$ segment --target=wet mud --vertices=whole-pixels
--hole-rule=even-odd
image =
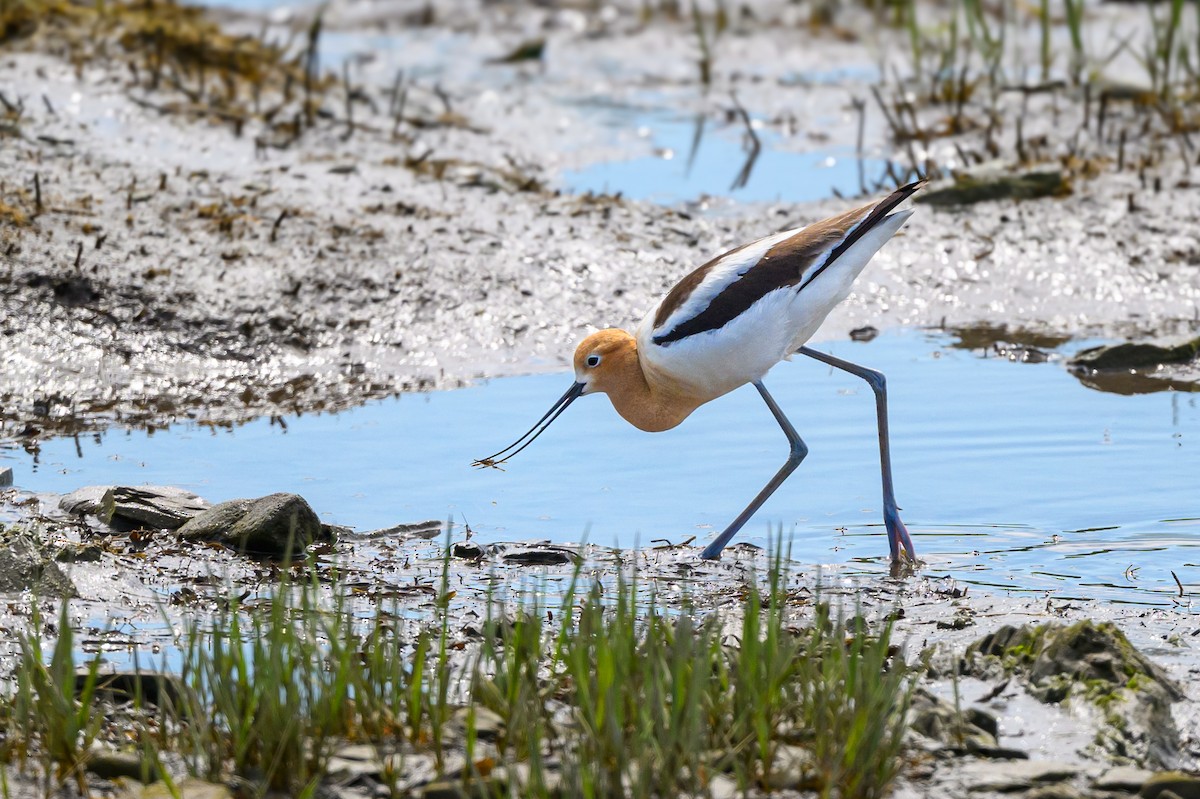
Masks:
[[[454,387],[482,377],[565,369],[575,342],[594,327],[634,325],[662,292],[693,267],[740,243],[844,209],[851,200],[747,203],[707,196],[668,204],[561,190],[562,171],[650,151],[645,138],[615,133],[596,123],[596,107],[673,109],[735,126],[739,109],[781,131],[783,150],[854,139],[862,123],[867,152],[885,160],[905,158],[881,115],[851,102],[869,94],[876,63],[862,43],[827,32],[796,48],[783,5],[741,22],[721,43],[713,89],[699,85],[694,45],[677,19],[640,20],[633,8],[592,16],[578,10],[493,4],[428,19],[417,9],[383,20],[334,3],[325,20],[328,63],[346,57],[313,97],[285,102],[294,130],[259,112],[233,122],[208,103],[194,73],[155,87],[120,54],[72,62],[33,37],[10,44],[0,57],[7,112],[0,135],[0,442],[35,449],[39,438],[125,425],[152,428],[183,420],[222,426],[261,416],[336,410],[397,392]],[[853,330],[919,327],[959,330],[964,348],[997,347],[1018,360],[1076,338],[1177,342],[1194,338],[1200,319],[1200,205],[1185,162],[1167,154],[1146,169],[1100,172],[1057,196],[943,208],[925,205],[880,254],[818,336],[843,338]],[[71,606],[91,648],[120,657],[169,642],[172,620],[220,602],[230,592],[264,595],[277,580],[279,565],[161,535],[119,535],[51,511],[58,499],[9,490],[4,513],[35,529],[41,550],[59,559],[80,600]],[[1188,611],[976,596],[927,573],[854,584],[832,573],[796,572],[796,591],[840,595],[876,618],[899,614],[898,631],[912,655],[931,648],[959,656],[978,638],[1004,625],[1114,621],[1183,691],[1169,712],[1179,733],[1172,766],[1195,768],[1200,757],[1195,616]],[[591,547],[569,554],[523,545],[480,547],[454,535],[457,622],[465,628],[498,585],[518,596],[532,581],[564,582],[579,557],[601,582],[631,567],[667,601],[685,596],[702,608],[728,607],[767,565],[762,551],[737,546],[718,564],[700,562],[693,547],[663,545],[634,554]],[[1079,753],[1092,729],[1060,708],[1033,709],[1024,693],[1001,690],[983,703],[1002,719],[999,739],[1039,761],[1070,761],[1064,778],[1030,776],[1026,788],[966,773],[962,759],[922,759],[897,795],[1011,794],[1061,784],[1089,796],[1110,761]],[[364,605],[397,600],[414,631],[427,619],[446,544],[443,530],[433,536],[344,534],[299,571],[337,572]],[[1130,385],[1128,376],[1088,375],[1132,392],[1192,385],[1187,366]],[[0,611],[0,626],[20,630],[36,601],[28,591]],[[533,32],[546,39],[538,58],[506,59]],[[272,24],[302,41],[312,19],[302,13]],[[945,669],[929,689],[944,699],[959,688],[960,675]],[[260,17],[226,12],[222,21],[234,31],[261,29]],[[380,35],[395,48],[355,47],[354,36]],[[964,685],[982,696],[994,689],[974,673]]]
[[[638,25],[620,13],[611,23],[521,6],[468,25],[417,27],[371,21],[397,48],[346,61],[348,83],[324,87],[304,135],[282,140],[278,121],[250,115],[236,127],[174,89],[128,78],[122,58],[95,58],[83,68],[38,49],[36,37],[7,53],[0,65],[6,85],[20,87],[0,158],[11,216],[0,236],[0,298],[6,361],[0,393],[4,438],[70,431],[120,422],[151,426],[179,419],[230,422],[265,414],[345,407],[369,397],[416,388],[451,387],[479,377],[563,368],[575,341],[593,327],[634,325],[667,287],[697,264],[744,241],[842,209],[848,202],[747,203],[711,198],[665,206],[607,196],[571,195],[555,188],[560,169],[635,154],[646,142],[620,140],[593,123],[595,104],[677,104],[713,117],[736,113],[726,89],[696,86],[690,41],[670,19]],[[1004,200],[946,210],[925,205],[879,256],[819,335],[838,338],[859,327],[1002,325],[1059,336],[1170,338],[1194,329],[1200,295],[1200,245],[1191,232],[1197,213],[1189,187],[1161,190],[1180,166],[1167,160],[1153,181],[1126,170],[1075,182],[1070,196],[1021,202]],[[852,69],[844,80],[797,80],[872,59],[864,44],[817,35],[809,48],[792,48],[771,26],[745,24],[724,41],[721,64],[733,65],[754,49],[779,56],[755,59],[753,75],[731,68],[720,76],[753,117],[779,126],[783,107],[794,108],[783,148],[853,136],[861,116],[847,103],[868,88]],[[530,25],[547,30],[542,59],[498,65],[493,59]],[[866,149],[893,156],[882,117],[867,112]],[[326,26],[351,24],[334,10]],[[423,59],[433,76],[412,77]]]

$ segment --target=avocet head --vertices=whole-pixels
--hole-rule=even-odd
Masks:
[[[575,352],[574,365],[576,384],[583,386],[580,393],[607,393],[614,384],[626,376],[630,356],[636,353],[635,338],[625,330],[610,328],[591,334],[580,343]]]
[[[618,386],[627,373],[630,356],[636,361],[636,347],[634,337],[626,331],[614,329],[605,329],[589,335],[577,348],[574,357],[575,382],[537,423],[514,443],[491,456],[477,460],[474,465],[482,467],[498,467],[530,444],[576,399],[586,393],[604,393]]]

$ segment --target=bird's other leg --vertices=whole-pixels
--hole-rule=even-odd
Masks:
[[[916,562],[915,549],[906,527],[900,519],[895,499],[891,466],[887,406],[886,379],[882,373],[832,356],[805,346],[800,348],[797,352],[864,379],[875,393],[881,462],[885,526],[887,530],[892,561],[899,561],[901,544],[909,561]]]
[[[724,532],[704,549],[700,557],[704,559],[718,559],[722,550],[759,508],[796,468],[808,453],[808,448],[761,381],[754,381],[753,385],[757,389],[786,436],[790,446],[788,459],[776,474]]]

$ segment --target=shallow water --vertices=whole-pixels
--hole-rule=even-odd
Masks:
[[[781,148],[781,133],[764,126],[756,130],[762,150],[753,158],[743,122],[720,124],[704,114],[691,117],[670,112],[597,107],[590,109],[600,124],[614,131],[628,130],[650,140],[655,154],[626,160],[601,161],[580,169],[563,171],[558,182],[568,191],[619,194],[629,198],[665,203],[697,200],[707,196],[728,196],[743,201],[773,201],[810,202],[835,195],[855,196],[868,190],[886,175],[887,162],[879,158],[857,158],[853,147],[827,144],[805,151]]]
[[[785,440],[753,389],[742,389],[703,407],[677,429],[651,436],[622,423],[604,397],[583,398],[503,471],[472,469],[470,462],[507,444],[532,424],[571,382],[567,374],[498,379],[458,391],[406,395],[340,414],[258,421],[230,430],[184,424],[159,432],[117,431],[85,438],[44,441],[36,460],[20,451],[0,451],[0,464],[12,465],[23,489],[61,493],[95,483],[156,483],[186,486],[212,501],[289,490],[306,496],[324,520],[365,530],[432,518],[469,524],[480,541],[539,539],[632,547],[663,539],[706,541],[722,528],[770,477],[786,455]],[[881,336],[871,343],[835,342],[822,346],[834,354],[885,370],[889,380],[894,467],[899,501],[928,575],[947,575],[985,590],[1170,605],[1178,591],[1172,569],[1190,592],[1200,584],[1200,395],[1169,391],[1128,397],[1085,387],[1058,362],[1029,365],[954,347],[951,336],[908,332]],[[886,571],[872,396],[865,383],[807,359],[779,365],[765,381],[811,448],[808,458],[736,539],[761,545],[782,528],[800,562],[841,565],[848,574]]]

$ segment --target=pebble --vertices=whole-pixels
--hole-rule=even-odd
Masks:
[[[1176,771],[1170,771],[1153,774],[1141,787],[1139,794],[1144,799],[1165,799],[1169,791],[1181,799],[1200,799],[1200,777]]]
[[[0,487],[5,487],[13,485],[14,479],[13,471],[11,467],[2,467],[0,470]]]
[[[208,782],[195,778],[188,777],[171,785],[160,781],[146,787],[139,791],[132,792],[127,795],[136,799],[233,799],[233,795],[227,786]]]
[[[125,778],[140,781],[146,780],[153,781],[160,779],[159,769],[152,760],[144,760],[139,753],[115,751],[97,747],[88,752],[86,767],[87,771],[104,779]]]
[[[1118,766],[1105,771],[1096,781],[1094,787],[1102,790],[1136,792],[1153,776],[1154,772],[1130,766]]]
[[[526,565],[558,565],[570,563],[577,563],[581,560],[579,554],[568,548],[549,545],[525,547],[504,552],[501,557],[507,563]]]
[[[964,784],[969,785],[972,791],[981,792],[985,791],[1012,792],[1026,790],[1040,784],[1064,781],[1077,775],[1081,769],[1078,765],[1055,761],[1031,760],[1017,760],[1013,761],[979,762],[965,764],[958,773]]]

